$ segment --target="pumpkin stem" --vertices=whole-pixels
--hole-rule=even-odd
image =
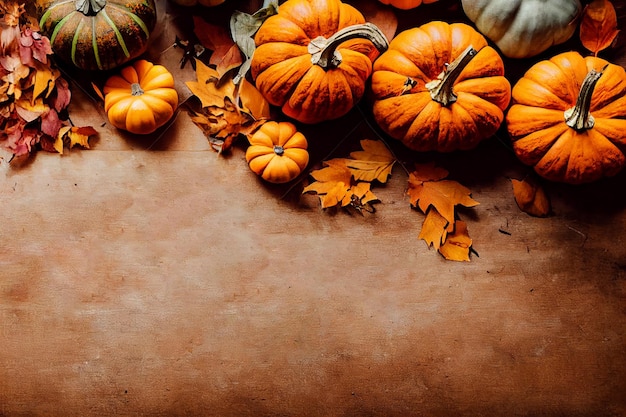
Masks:
[[[134,96],[139,96],[144,94],[144,90],[141,87],[139,83],[132,83],[131,86],[131,95]]]
[[[352,25],[338,31],[328,38],[320,36],[312,40],[308,46],[308,51],[311,55],[311,61],[314,65],[318,65],[326,70],[338,67],[342,61],[342,56],[336,49],[340,44],[348,40],[356,38],[363,38],[372,42],[380,53],[387,49],[389,45],[385,36],[379,28],[373,24],[368,22],[363,24]]]
[[[433,100],[445,106],[455,102],[457,97],[453,90],[453,85],[458,77],[470,61],[477,55],[478,51],[470,45],[451,63],[447,64],[443,72],[439,74],[435,80],[429,82],[424,86],[428,89]]]
[[[576,105],[564,112],[565,121],[568,126],[578,131],[594,128],[595,121],[590,112],[591,100],[595,87],[599,79],[608,65],[608,64],[599,71],[592,69],[589,71],[582,83],[577,100]]]
[[[106,4],[106,0],[75,0],[75,7],[76,11],[80,11],[87,16],[92,16],[98,13],[104,8]]]
[[[283,146],[278,145],[274,145],[273,150],[276,155],[281,156],[284,154],[284,150]]]

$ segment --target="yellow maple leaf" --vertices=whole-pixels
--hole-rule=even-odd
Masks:
[[[342,160],[334,159],[324,163],[326,167],[311,172],[311,175],[316,181],[304,188],[303,193],[314,193],[318,195],[323,209],[338,206],[344,207],[351,206],[359,210],[368,208],[370,203],[378,199],[371,191],[369,182],[362,182],[354,183],[352,179],[352,173]]]
[[[268,102],[254,85],[244,78],[240,83],[238,92],[242,110],[252,115],[256,119],[270,119],[270,106]]]
[[[351,159],[342,159],[351,172],[355,180],[371,182],[376,180],[382,183],[386,182],[396,161],[396,159],[382,141],[377,140],[363,139],[360,143],[363,150],[359,151],[355,151],[350,154]]]
[[[543,187],[536,183],[527,179],[521,180],[511,179],[515,201],[519,208],[524,212],[532,216],[539,217],[544,217],[548,216],[551,210],[551,206],[550,201]]]
[[[461,261],[470,261],[469,253],[473,242],[469,235],[466,223],[460,220],[456,222],[454,232],[448,235],[443,245],[439,248],[439,252],[446,260]]]

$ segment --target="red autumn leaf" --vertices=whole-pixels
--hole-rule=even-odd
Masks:
[[[596,55],[601,51],[609,47],[615,40],[619,32],[617,28],[617,18],[615,9],[612,3],[608,0],[594,0],[585,7],[580,27],[580,38],[584,47]]]
[[[221,26],[211,24],[207,22],[202,18],[198,16],[194,16],[194,32],[201,44],[206,48],[212,51],[209,61],[209,65],[214,65],[220,77],[230,70],[240,66],[243,62],[243,60],[240,49],[232,39],[228,31]]]

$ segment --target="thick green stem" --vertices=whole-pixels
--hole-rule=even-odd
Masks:
[[[593,69],[589,71],[582,84],[579,93],[576,104],[575,106],[565,111],[564,114],[565,121],[568,126],[578,131],[594,128],[595,121],[590,112],[591,100],[596,84],[606,68],[606,66],[599,71]]]
[[[457,97],[453,90],[454,83],[458,77],[470,61],[477,55],[478,51],[470,45],[451,63],[447,65],[444,71],[434,80],[426,84],[426,88],[428,89],[433,100],[445,106],[455,102]]]
[[[315,65],[319,66],[326,70],[337,67],[342,63],[342,58],[337,48],[340,44],[350,39],[359,38],[363,38],[371,41],[376,48],[381,52],[385,51],[389,45],[385,36],[378,27],[368,22],[367,23],[349,26],[337,32],[328,38],[318,37],[312,40],[308,47],[308,51],[311,55],[311,62]]]
[[[95,15],[99,12],[104,8],[106,4],[106,0],[75,0],[75,6],[76,10],[81,12],[87,16],[91,16]]]

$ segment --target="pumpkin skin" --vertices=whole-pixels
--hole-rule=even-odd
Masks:
[[[386,38],[374,25],[366,24],[363,15],[355,8],[338,0],[289,0],[280,5],[278,13],[266,19],[255,35],[256,48],[251,61],[251,74],[259,90],[270,104],[281,107],[284,114],[301,122],[311,124],[340,117],[347,113],[361,98],[365,91],[365,84],[371,73],[373,59],[388,46]]]
[[[372,77],[373,116],[380,127],[388,134],[412,150],[446,152],[471,149],[496,132],[504,119],[504,111],[510,102],[511,92],[510,84],[504,76],[504,66],[501,58],[494,48],[488,46],[485,38],[470,26],[462,23],[449,24],[441,21],[433,21],[419,27],[408,29],[398,34],[392,41],[388,50],[376,60]],[[472,54],[470,46],[475,50]]]
[[[49,37],[54,53],[64,61],[84,70],[108,70],[120,66],[141,55],[148,48],[148,41],[157,21],[157,10],[153,0],[37,0],[37,7],[42,31]]]
[[[104,107],[109,120],[114,127],[136,134],[149,134],[169,121],[173,115],[178,105],[178,94],[174,87],[174,79],[171,73],[164,67],[160,65],[155,65],[145,60],[138,60],[132,64],[122,68],[119,73],[110,77],[106,82],[103,91],[105,100]]]
[[[406,10],[412,9],[417,7],[423,4],[428,4],[433,3],[439,0],[379,0],[382,4],[390,5],[399,9]]]
[[[533,65],[513,87],[513,104],[507,113],[506,123],[517,157],[524,163],[532,167],[541,176],[552,181],[576,184],[587,183],[617,174],[626,163],[626,72],[622,67],[593,56],[583,57],[576,52],[566,52]],[[591,89],[584,83],[592,69],[601,74]]]
[[[462,7],[468,18],[476,25],[477,29],[496,44],[503,55],[512,58],[526,58],[538,55],[550,47],[567,41],[574,33],[577,27],[576,20],[582,11],[582,6],[579,0],[462,0]]]
[[[286,183],[296,178],[307,166],[309,159],[307,148],[308,144],[304,135],[290,122],[267,121],[249,138],[250,145],[245,152],[246,160],[251,170],[268,182],[277,183]]]

